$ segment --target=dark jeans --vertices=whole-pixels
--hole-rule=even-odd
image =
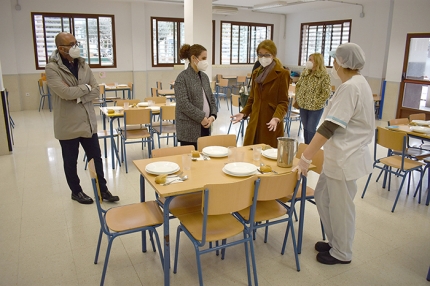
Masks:
[[[190,142],[178,140],[180,142],[181,146],[192,145],[195,147],[195,150],[198,150],[197,146],[197,142]],[[201,137],[208,136],[210,136],[210,128],[204,128],[202,125],[201,128]]]
[[[316,128],[319,122],[322,115],[324,109],[323,108],[319,110],[308,110],[301,108],[300,110],[300,114],[303,127],[304,131],[304,138],[305,144],[309,144],[314,136],[316,132]]]
[[[106,181],[104,177],[103,167],[102,163],[100,146],[97,134],[96,133],[90,138],[85,138],[81,137],[73,139],[67,140],[59,140],[62,150],[63,161],[65,174],[67,182],[72,192],[72,193],[76,194],[82,191],[80,184],[80,180],[77,173],[77,162],[79,150],[79,143],[81,144],[87,156],[88,161],[94,158],[94,162],[97,174],[100,190],[103,192],[107,190]]]

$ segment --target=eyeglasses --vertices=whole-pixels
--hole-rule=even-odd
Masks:
[[[264,58],[262,57],[267,58],[269,58],[273,55],[269,54],[257,54],[258,58]]]
[[[76,47],[80,47],[80,42],[75,42],[77,43],[66,45],[61,45],[59,46],[64,46],[72,48]]]

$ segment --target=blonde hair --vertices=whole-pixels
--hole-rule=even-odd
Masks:
[[[316,67],[316,71],[326,71],[326,68],[324,64],[324,59],[322,55],[323,54],[317,53],[312,53],[314,54],[309,55],[313,57],[314,65]]]
[[[257,54],[260,49],[264,49],[268,50],[273,57],[276,57],[277,53],[277,48],[275,44],[272,40],[265,40],[261,42],[260,43],[256,50]]]

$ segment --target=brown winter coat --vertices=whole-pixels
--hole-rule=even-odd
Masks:
[[[288,96],[288,85],[290,78],[288,70],[284,69],[279,61],[275,59],[277,64],[267,76],[262,85],[255,82],[258,72],[257,68],[252,75],[252,86],[249,98],[246,105],[241,112],[246,116],[250,115],[250,120],[247,128],[243,146],[248,145],[264,143],[277,149],[277,138],[284,136],[283,120],[288,108],[289,99]],[[275,132],[268,130],[267,125],[274,116],[280,120]]]

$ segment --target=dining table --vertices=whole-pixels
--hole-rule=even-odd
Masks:
[[[118,121],[124,117],[124,107],[120,106],[110,106],[108,107],[100,107],[100,111],[102,112],[103,118],[102,122],[103,124],[103,130],[107,130],[106,127],[106,120],[109,119],[109,126],[111,137],[110,135],[111,141],[111,151],[112,169],[115,169],[115,157],[121,165],[120,161],[118,147],[116,144],[114,136],[111,134],[114,134],[114,128],[113,123],[116,119]],[[152,114],[159,114],[161,106],[171,105],[175,105],[175,103],[160,103],[154,104],[151,106],[147,106],[150,104],[147,102],[142,102],[137,104],[137,106],[133,107],[127,107],[130,108],[138,108],[151,109]],[[110,113],[109,110],[115,111]]]
[[[146,202],[146,182],[154,189],[158,196],[164,198],[163,209],[163,214],[164,218],[163,223],[164,259],[164,285],[170,285],[170,250],[171,246],[170,242],[169,221],[170,217],[169,210],[169,206],[174,197],[203,191],[206,184],[225,184],[234,182],[242,179],[245,177],[230,175],[224,169],[229,160],[227,155],[223,156],[209,156],[209,159],[196,160],[191,162],[191,168],[188,170],[184,170],[182,162],[182,155],[170,156],[136,160],[132,161],[140,173],[140,198],[141,202]],[[276,158],[261,156],[259,161],[253,161],[253,148],[260,145],[264,149],[266,145],[262,144],[248,146],[237,147],[237,151],[243,153],[243,162],[251,163],[258,167],[262,164],[271,166],[273,172],[262,174],[255,172],[256,175],[273,176],[279,174],[291,172],[294,166],[298,165],[299,159],[294,157],[293,166],[288,168],[278,167]],[[157,175],[152,172],[148,172],[147,166],[156,162],[177,164],[180,167],[171,171],[175,174],[181,173],[189,178],[187,180],[167,185],[158,184],[154,181]],[[303,235],[304,217],[306,197],[306,177],[302,176],[302,188],[299,218],[298,240],[297,247],[300,254],[301,251],[302,239]],[[146,232],[142,232],[142,251],[146,253]],[[309,169],[316,168],[312,164]]]
[[[115,85],[105,85],[105,93],[108,92],[115,92],[115,96],[117,97],[117,92],[120,91],[121,91],[123,96],[121,97],[126,100],[126,96],[125,95],[127,91],[127,99],[132,99],[131,87],[127,84],[117,84]]]

